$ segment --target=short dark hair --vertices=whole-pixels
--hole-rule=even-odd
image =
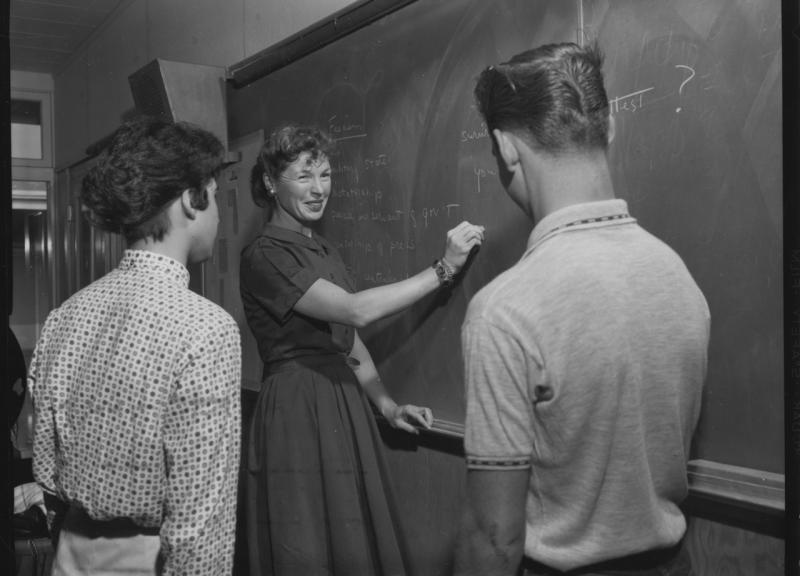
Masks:
[[[84,177],[80,196],[83,203],[89,210],[89,219],[98,228],[123,235],[128,243],[149,237],[161,241],[171,226],[164,209],[186,190],[190,190],[193,206],[204,211],[208,205],[206,186],[218,173],[224,163],[224,147],[217,137],[202,128],[183,122],[174,122],[148,117],[141,117],[125,123],[116,130],[98,162]]]
[[[276,181],[289,165],[293,163],[304,152],[309,152],[313,161],[321,157],[330,157],[335,148],[334,142],[330,136],[316,126],[306,126],[287,124],[272,131],[265,141],[259,153],[258,161],[251,173],[251,192],[254,202],[261,207],[271,205],[274,201],[263,182],[263,176],[267,175],[271,181]]]
[[[584,48],[574,43],[561,43],[544,45],[518,54],[508,61],[485,69],[478,78],[474,93],[478,108],[489,130],[499,129],[515,133],[536,149],[553,154],[608,148],[608,118],[609,106],[602,74],[603,55],[596,43]]]

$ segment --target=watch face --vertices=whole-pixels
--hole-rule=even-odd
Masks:
[[[441,260],[436,260],[433,265],[437,277],[441,283],[446,285],[451,283],[452,277],[447,270]]]

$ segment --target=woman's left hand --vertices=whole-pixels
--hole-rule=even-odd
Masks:
[[[430,430],[433,420],[432,411],[428,408],[407,404],[394,407],[390,414],[385,414],[386,418],[392,426],[413,434],[419,433],[415,426],[420,426]]]

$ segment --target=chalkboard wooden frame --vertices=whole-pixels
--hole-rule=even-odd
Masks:
[[[689,514],[732,525],[778,538],[785,538],[785,504],[786,496],[784,475],[724,464],[707,460],[697,459],[689,461],[688,468],[689,498],[684,506]],[[457,423],[435,418],[431,430],[420,429],[421,434],[419,442],[438,450],[463,455],[464,425]],[[375,410],[376,418],[383,428],[389,430],[389,423]],[[426,443],[426,437],[434,438]]]
[[[690,497],[696,501],[717,506],[749,516],[754,515],[765,521],[770,527],[768,531],[777,532],[774,527],[783,524],[785,520],[785,476],[706,460],[692,460],[689,465]],[[355,3],[284,40],[228,68],[227,80],[236,89],[249,85],[264,76],[332,42],[361,28],[390,13],[417,1],[415,0],[364,0]],[[464,427],[460,423],[436,419],[432,429],[425,433],[463,443]]]
[[[707,460],[698,459],[689,461],[688,474],[690,494],[696,500],[695,507],[701,506],[705,510],[711,509],[710,515],[719,516],[720,512],[713,509],[727,508],[724,514],[740,518],[740,522],[755,526],[764,526],[763,531],[779,536],[781,531],[777,526],[782,526],[784,518],[785,486],[784,475],[724,464]],[[425,433],[453,439],[463,442],[464,434],[464,426],[458,423],[435,419],[430,430],[422,430]]]
[[[360,0],[346,7],[277,43],[228,68],[228,78],[235,88],[242,88],[264,76],[324,46],[416,1],[417,0]]]

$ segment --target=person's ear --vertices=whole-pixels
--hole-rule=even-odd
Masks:
[[[268,194],[273,195],[274,193],[274,189],[271,181],[269,177],[265,172],[262,177],[262,180],[266,190]]]
[[[181,193],[180,200],[181,206],[183,213],[187,219],[192,220],[196,219],[197,208],[193,207],[192,196],[191,191],[187,188]]]
[[[613,115],[609,113],[608,124],[608,129],[607,144],[611,144],[615,137],[616,129],[615,119]]]
[[[516,145],[515,138],[508,132],[498,129],[493,129],[492,132],[494,139],[497,152],[503,163],[508,171],[512,172],[518,163],[519,165],[519,152]]]

